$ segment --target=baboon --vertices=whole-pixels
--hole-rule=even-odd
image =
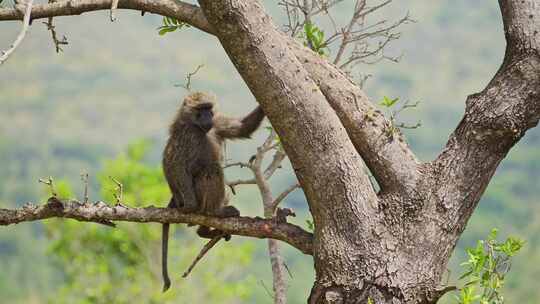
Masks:
[[[260,125],[264,117],[264,112],[258,107],[242,119],[230,118],[216,112],[215,105],[215,97],[205,93],[197,92],[186,96],[169,130],[170,136],[163,153],[163,170],[172,194],[168,208],[178,208],[185,213],[195,213],[223,217],[239,216],[239,212],[235,207],[227,205],[223,167],[223,151],[222,147],[225,139],[247,139]],[[169,223],[165,223],[163,227],[162,236],[162,270],[165,292],[170,286],[170,282],[167,267]],[[213,238],[224,233],[216,229],[200,226],[197,231],[198,236],[205,238]],[[224,236],[227,241],[231,236]]]

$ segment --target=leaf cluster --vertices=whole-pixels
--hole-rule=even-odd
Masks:
[[[175,32],[173,31],[179,30],[185,27],[189,28],[191,26],[190,25],[186,23],[170,17],[163,17],[163,25],[157,28],[159,30],[158,32],[160,36],[162,36],[170,32]]]
[[[382,101],[378,103],[385,108],[389,117],[389,125],[386,130],[389,137],[392,138],[395,133],[401,128],[408,129],[415,129],[421,127],[421,122],[419,121],[413,125],[409,125],[402,122],[398,122],[398,117],[404,110],[418,107],[419,102],[414,103],[410,103],[408,100],[402,103],[400,107],[398,107],[399,101],[399,97],[393,98],[394,99],[384,96]]]
[[[304,37],[305,39],[304,45],[309,47],[311,49],[316,52],[320,55],[326,55],[328,47],[325,41],[325,36],[324,31],[311,22],[306,22],[304,25],[303,39]]]
[[[502,289],[504,285],[505,276],[509,271],[511,267],[511,258],[517,254],[524,245],[524,241],[514,237],[509,237],[503,242],[496,241],[498,229],[492,229],[486,240],[482,240],[478,241],[476,247],[467,249],[468,260],[460,265],[465,267],[465,273],[458,279],[466,281],[456,298],[459,304],[500,304],[504,303],[504,298],[502,294]]]

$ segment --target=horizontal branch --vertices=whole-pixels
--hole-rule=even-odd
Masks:
[[[192,214],[182,214],[177,209],[160,208],[152,206],[141,208],[133,208],[121,205],[110,206],[102,202],[94,204],[85,204],[75,200],[61,201],[51,198],[46,204],[38,205],[28,204],[21,208],[15,209],[0,209],[0,226],[47,219],[52,218],[66,218],[89,222],[105,223],[113,221],[148,223],[152,222],[159,223],[185,223],[213,227],[221,230],[228,234],[238,235],[259,238],[271,238],[283,241],[298,249],[305,254],[312,255],[312,234],[295,225],[281,222],[271,219],[252,218],[246,217],[221,218]]]
[[[205,32],[212,33],[213,31],[207,21],[199,7],[182,1],[164,0],[119,0],[118,5],[118,9],[128,9],[142,11],[175,18],[180,21],[185,22]],[[69,0],[45,4],[33,5],[31,14],[32,20],[58,16],[79,15],[88,12],[103,10],[110,10],[112,6],[112,0]],[[23,20],[23,15],[17,9],[11,8],[0,8],[0,21],[5,20]]]

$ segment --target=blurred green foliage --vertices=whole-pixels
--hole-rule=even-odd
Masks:
[[[254,277],[236,271],[238,267],[245,267],[251,264],[254,247],[252,243],[244,242],[233,246],[229,243],[220,245],[210,253],[192,275],[186,279],[180,279],[180,272],[185,270],[202,245],[201,241],[195,239],[182,227],[176,238],[172,239],[170,253],[172,262],[169,267],[173,273],[173,287],[168,293],[162,293],[160,248],[161,240],[161,225],[151,224],[118,223],[118,228],[111,228],[99,225],[72,221],[51,220],[45,223],[45,232],[50,243],[48,253],[53,259],[57,268],[62,269],[64,280],[49,297],[49,303],[133,303],[133,298],[138,303],[200,303],[210,300],[216,303],[235,303],[250,298]],[[105,161],[103,169],[98,175],[98,181],[101,188],[101,197],[108,202],[115,202],[113,195],[115,185],[109,177],[113,177],[123,184],[123,203],[130,206],[142,206],[142,203],[167,201],[170,195],[159,166],[146,165],[142,162],[146,154],[148,143],[141,141],[127,147],[127,152],[111,160]],[[56,190],[60,197],[70,198],[75,197],[66,181],[56,182]]]

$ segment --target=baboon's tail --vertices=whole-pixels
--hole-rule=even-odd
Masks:
[[[168,248],[169,228],[170,224],[169,223],[165,223],[162,227],[162,273],[164,285],[163,288],[163,292],[167,291],[170,287],[171,283],[168,273],[168,262],[167,264],[168,257]]]

